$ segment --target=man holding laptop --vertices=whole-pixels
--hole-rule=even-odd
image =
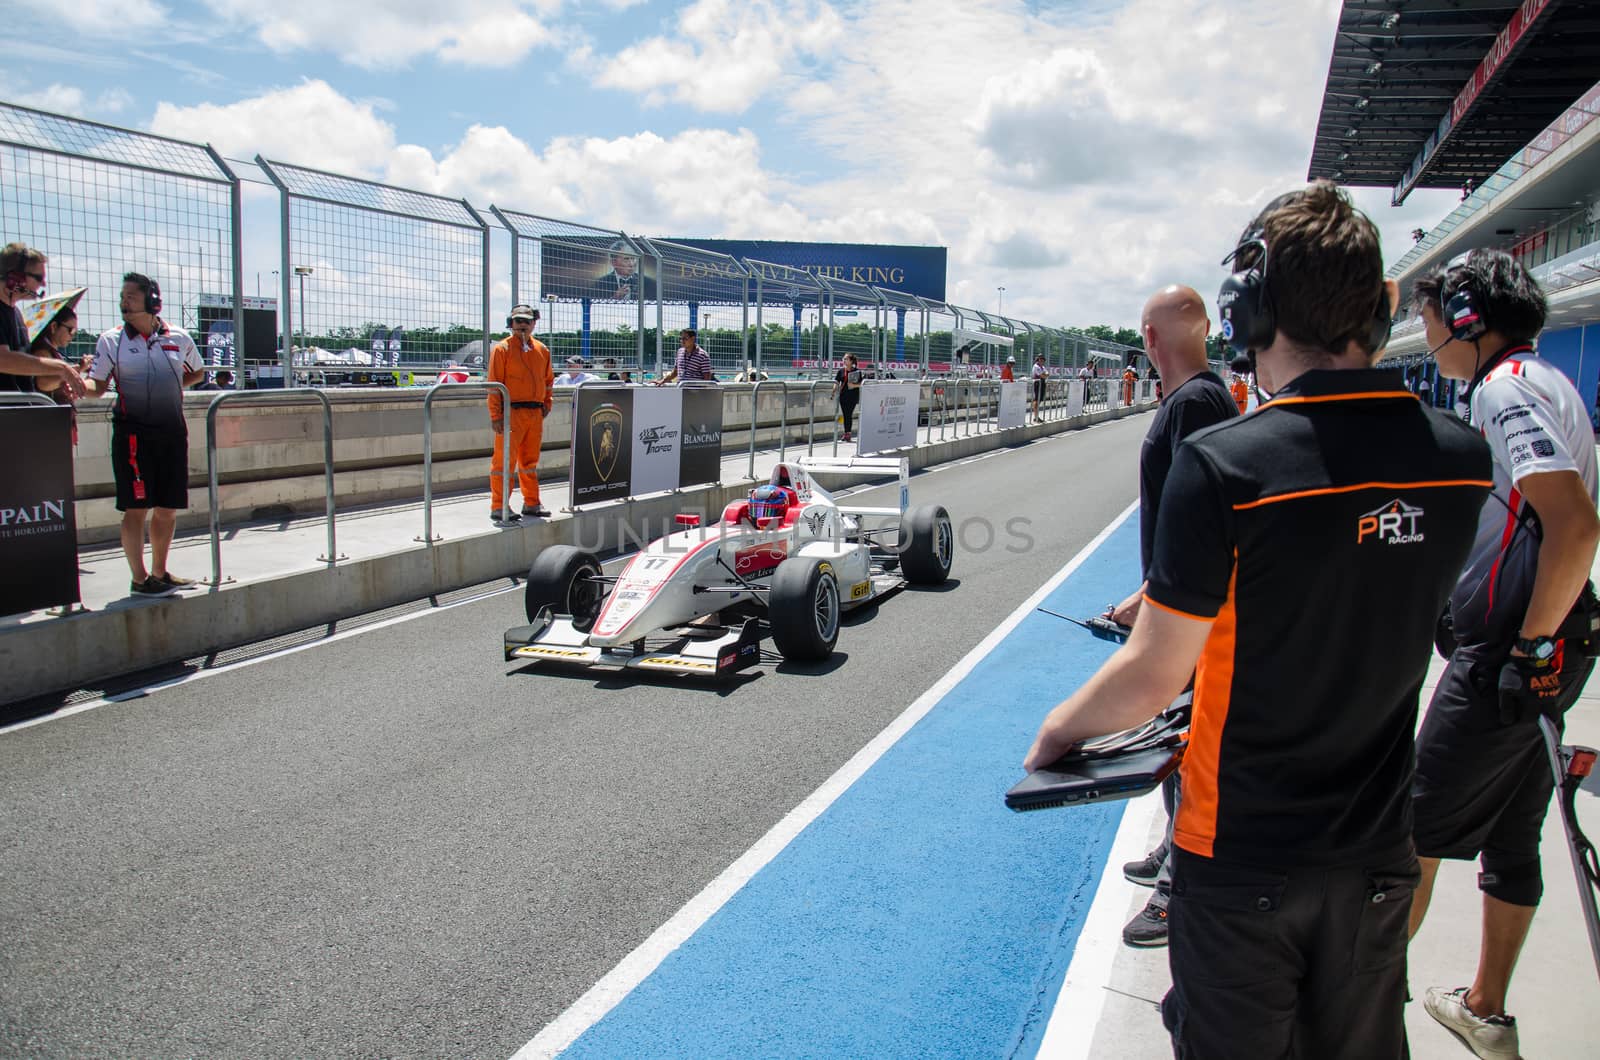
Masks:
[[[1162,1012],[1179,1058],[1282,1057],[1311,1042],[1317,1055],[1392,1057],[1404,1055],[1406,917],[1419,873],[1411,839],[1410,793],[1413,732],[1437,616],[1468,552],[1477,513],[1490,487],[1490,454],[1474,431],[1450,417],[1422,408],[1397,371],[1375,370],[1398,293],[1384,277],[1377,230],[1332,184],[1321,182],[1269,202],[1226,260],[1235,268],[1218,298],[1224,338],[1255,357],[1259,384],[1274,397],[1257,412],[1198,432],[1179,445],[1163,494],[1145,597],[1128,641],[1086,684],[1048,715],[1024,764],[1032,771],[1055,761],[1081,740],[1141,725],[1172,701],[1195,673],[1191,728],[1182,766],[1184,798],[1175,823],[1169,953],[1173,982]]]

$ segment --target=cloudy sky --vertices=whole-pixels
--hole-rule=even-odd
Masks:
[[[1338,0],[1057,0],[1040,4],[1010,0],[487,0],[358,2],[354,0],[80,0],[38,8],[30,17],[60,23],[10,46],[0,99],[213,144],[231,158],[267,157],[643,234],[948,245],[950,301],[992,310],[1004,285],[1006,314],[1051,324],[1135,324],[1145,295],[1166,282],[1189,282],[1211,295],[1222,273],[1216,265],[1256,206],[1304,180],[1339,9]],[[1389,261],[1405,252],[1412,227],[1431,227],[1457,203],[1453,192],[1420,192],[1394,210],[1386,188],[1353,192],[1382,228]]]

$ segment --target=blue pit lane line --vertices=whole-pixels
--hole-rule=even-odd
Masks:
[[[1098,668],[1113,646],[1037,609],[1029,614],[862,776],[619,1003],[571,1044],[564,1057],[1033,1057],[1038,1049],[1123,812],[1123,803],[1019,814],[1005,809],[1001,795],[1022,775],[1020,762],[1045,712]],[[1041,605],[1066,614],[1089,616],[1130,592],[1138,563],[1138,520],[1126,519]]]

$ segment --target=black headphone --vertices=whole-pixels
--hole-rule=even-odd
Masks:
[[[143,282],[135,281],[144,295],[144,312],[153,316],[159,314],[163,304],[159,284],[152,279],[144,278]]]
[[[1489,330],[1484,312],[1479,306],[1479,297],[1474,290],[1477,285],[1477,273],[1468,263],[1469,251],[1450,260],[1445,266],[1440,296],[1443,303],[1443,321],[1449,329],[1452,339],[1465,342],[1474,342],[1482,338]],[[1458,273],[1453,282],[1451,278],[1452,273]]]
[[[1234,264],[1250,248],[1257,248],[1260,254],[1247,268],[1232,273],[1223,282],[1217,298],[1222,337],[1237,354],[1248,357],[1254,374],[1256,353],[1271,344],[1277,331],[1275,312],[1267,288],[1268,249],[1261,228],[1251,229],[1231,253],[1222,260],[1223,266]],[[1392,313],[1386,285],[1381,283],[1367,337],[1367,347],[1374,352],[1386,345],[1392,326]]]

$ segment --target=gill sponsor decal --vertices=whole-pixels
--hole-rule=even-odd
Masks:
[[[871,580],[858,583],[851,587],[850,598],[852,601],[861,599],[869,595],[871,591]]]
[[[1424,513],[1422,508],[1410,505],[1397,498],[1379,508],[1358,518],[1357,529],[1357,544],[1365,544],[1371,539],[1391,545],[1422,543],[1426,538],[1419,524]]]
[[[770,569],[775,567],[788,557],[788,543],[783,540],[758,545],[736,552],[734,558],[734,570],[741,575]]]
[[[700,670],[715,670],[715,663],[693,660],[669,656],[649,656],[638,661],[640,666],[656,666]]]
[[[530,645],[516,649],[514,654],[521,655],[538,655],[567,658],[589,658],[593,654],[590,650],[582,649],[568,649]]]

